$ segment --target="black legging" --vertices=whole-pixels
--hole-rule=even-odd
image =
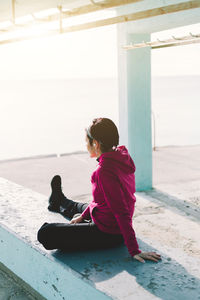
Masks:
[[[96,225],[90,220],[90,222],[86,222],[74,224],[64,223],[44,223],[38,232],[38,240],[47,250],[58,249],[68,251],[79,250],[98,249],[114,247],[123,243],[123,238],[121,234],[111,234],[100,231]],[[70,206],[70,216],[73,210],[73,214],[82,213],[88,205],[87,203],[82,203],[73,201],[66,198],[65,201],[65,209],[63,214],[68,216],[67,213],[67,207]]]

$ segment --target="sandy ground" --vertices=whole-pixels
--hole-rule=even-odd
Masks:
[[[136,193],[137,199],[137,204],[133,223],[138,237],[152,245],[161,249],[166,253],[170,252],[173,259],[173,253],[180,252],[180,259],[179,263],[184,266],[185,260],[194,259],[191,271],[196,277],[200,278],[199,270],[195,269],[195,265],[200,258],[200,242],[198,238],[200,230],[200,155],[200,146],[188,146],[186,147],[162,147],[153,152],[153,190],[146,192],[142,192]],[[0,176],[14,182],[27,187],[48,197],[50,190],[49,182],[55,174],[61,174],[63,181],[63,192],[70,198],[81,201],[87,202],[91,200],[90,176],[97,163],[95,159],[90,159],[87,153],[79,153],[56,157],[44,157],[0,162]],[[3,294],[5,290],[4,286],[12,281],[6,279],[2,271],[0,274],[0,300],[6,299]],[[31,298],[24,293],[22,298],[13,296],[9,299],[20,299],[27,300]],[[16,286],[11,284],[11,294],[15,290],[16,295],[21,292]],[[176,260],[178,260],[177,255],[174,253]]]

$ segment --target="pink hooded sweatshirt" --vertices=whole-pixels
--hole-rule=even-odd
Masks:
[[[91,177],[93,200],[82,214],[83,219],[89,219],[90,215],[93,221],[101,231],[112,234],[122,234],[126,245],[131,256],[133,256],[140,253],[134,230],[132,226],[132,220],[136,199],[134,194],[135,192],[135,165],[125,146],[118,146],[115,151],[103,153],[98,159],[99,164]]]

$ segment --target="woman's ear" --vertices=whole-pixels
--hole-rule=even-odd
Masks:
[[[95,149],[95,151],[99,151],[100,149],[100,144],[97,140],[93,140],[93,146]]]
[[[98,144],[99,143],[95,140],[93,140],[93,146],[97,146]]]

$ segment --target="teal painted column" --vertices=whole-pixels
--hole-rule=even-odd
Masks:
[[[142,48],[131,50],[126,50],[122,49],[122,46],[130,43],[138,43],[150,40],[150,34],[131,34],[131,28],[132,24],[120,24],[118,27],[118,41],[119,87],[119,121],[120,143],[128,146],[129,151],[136,165],[136,191],[142,191],[152,189],[152,145],[151,122],[151,51],[150,47]]]

